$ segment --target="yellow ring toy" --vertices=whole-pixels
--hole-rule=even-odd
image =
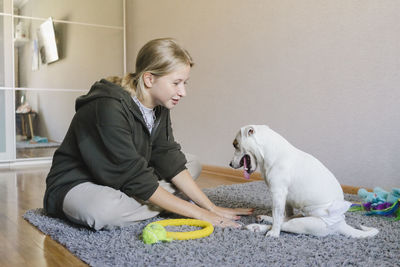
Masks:
[[[147,244],[152,244],[157,243],[163,241],[169,242],[173,240],[182,240],[195,239],[205,237],[210,235],[214,230],[214,226],[210,223],[205,221],[193,219],[169,219],[165,220],[162,220],[150,223],[144,229],[142,235],[143,242]],[[184,232],[167,232],[164,227],[169,226],[181,226],[184,225],[199,227],[201,227],[204,229],[194,231]]]
[[[193,219],[166,219],[168,220],[163,220],[155,222],[152,222],[162,225],[163,227],[170,226],[180,226],[185,225],[198,227],[202,227],[204,229],[194,231],[184,232],[165,232],[167,233],[167,237],[176,240],[181,240],[196,239],[208,236],[213,232],[214,228],[212,224],[206,221],[199,220]]]

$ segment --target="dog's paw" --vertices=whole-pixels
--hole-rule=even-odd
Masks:
[[[267,232],[269,229],[270,231],[271,226],[270,225],[256,224],[250,224],[246,226],[245,227],[245,228],[253,232],[258,233],[263,233],[263,234]]]
[[[256,217],[256,221],[259,223],[263,222],[264,223],[268,223],[272,224],[273,222],[273,218],[271,216],[263,215],[259,215]]]
[[[272,231],[268,231],[266,235],[266,237],[270,237],[279,238],[280,233],[279,231],[275,231],[271,230]]]

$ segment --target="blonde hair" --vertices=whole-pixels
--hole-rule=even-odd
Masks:
[[[161,38],[152,40],[145,44],[138,53],[136,61],[136,73],[129,73],[124,76],[121,81],[117,81],[125,90],[129,91],[132,95],[136,95],[139,99],[143,99],[145,87],[143,79],[143,73],[148,72],[157,77],[166,75],[172,72],[182,65],[189,65],[191,68],[194,64],[191,55],[172,38]]]
[[[118,76],[110,76],[106,78],[105,79],[113,83],[121,86],[122,78]]]

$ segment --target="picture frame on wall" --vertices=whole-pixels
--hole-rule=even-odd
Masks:
[[[53,21],[53,20],[50,16],[45,22],[41,24],[38,30],[39,51],[40,53],[41,63],[46,64],[51,63],[56,61],[60,59],[59,58],[56,39]]]

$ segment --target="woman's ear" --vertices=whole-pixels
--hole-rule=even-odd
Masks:
[[[154,80],[154,76],[149,72],[145,72],[144,74],[143,72],[143,81],[145,86],[149,88],[151,88],[153,84]]]

